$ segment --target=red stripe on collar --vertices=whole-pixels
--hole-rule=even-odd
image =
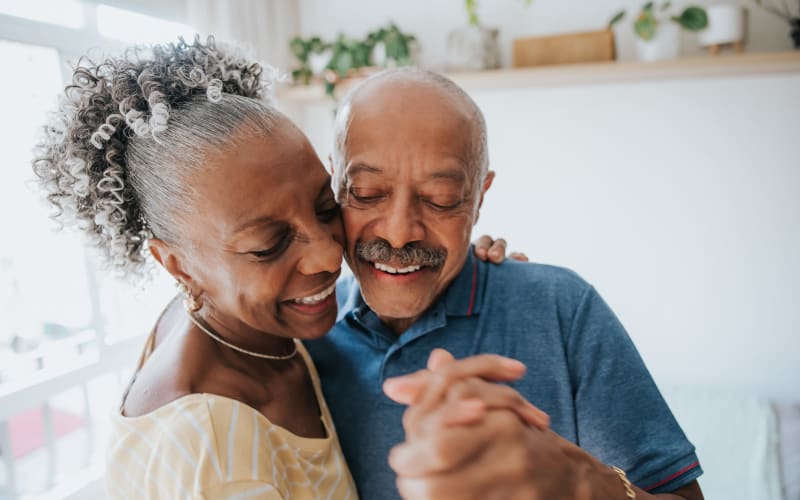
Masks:
[[[467,317],[472,315],[475,299],[477,284],[477,274],[478,268],[477,259],[473,258],[473,264],[472,287],[470,297],[469,308],[468,306]]]

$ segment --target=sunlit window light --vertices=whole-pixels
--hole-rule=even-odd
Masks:
[[[146,43],[169,42],[177,40],[177,36],[183,36],[188,40],[193,38],[196,30],[187,25],[151,16],[109,6],[102,5],[97,7],[97,24],[99,34],[104,37],[130,43]]]
[[[0,0],[0,14],[4,14],[25,19],[77,29],[81,29],[84,23],[83,4],[76,0]]]

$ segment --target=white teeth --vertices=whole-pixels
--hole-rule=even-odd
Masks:
[[[303,304],[310,305],[317,304],[321,302],[331,295],[335,290],[336,284],[334,283],[329,287],[321,292],[312,296],[294,299],[293,302]]]
[[[373,264],[375,268],[384,272],[392,274],[408,274],[420,270],[423,266],[416,265],[410,266],[403,268],[395,268],[378,262],[374,262]]]

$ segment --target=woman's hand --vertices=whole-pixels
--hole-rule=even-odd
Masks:
[[[482,261],[489,261],[496,264],[502,263],[505,260],[507,251],[507,243],[505,239],[501,238],[495,240],[488,235],[483,235],[473,242],[475,255]],[[523,252],[512,252],[507,256],[514,260],[525,262],[529,261],[528,257]]]
[[[549,416],[524,399],[514,390],[507,386],[494,383],[517,380],[525,374],[525,366],[518,361],[494,354],[477,355],[457,361],[450,353],[442,349],[435,349],[429,357],[427,369],[403,376],[387,379],[383,388],[388,397],[399,403],[412,406],[406,413],[406,417],[413,418],[414,414],[443,404],[444,421],[453,425],[469,425],[479,422],[491,409],[507,409],[514,413],[526,424],[543,430],[549,428]]]

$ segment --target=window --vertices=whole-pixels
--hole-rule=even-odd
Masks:
[[[0,83],[0,98],[4,112],[0,118],[0,135],[3,145],[3,179],[0,189],[0,369],[0,498],[12,499],[21,494],[37,494],[56,486],[64,492],[64,482],[98,487],[110,411],[118,400],[146,335],[160,311],[176,291],[163,271],[144,287],[135,287],[97,269],[91,251],[85,248],[83,235],[71,230],[56,231],[57,224],[49,218],[50,207],[42,200],[31,169],[32,149],[49,111],[54,109],[76,56],[94,50],[119,52],[120,41],[142,43],[177,40],[177,35],[194,36],[188,26],[108,6],[67,0],[0,1],[0,57],[6,69]],[[85,498],[97,498],[96,494],[86,493]]]
[[[84,23],[84,17],[81,3],[75,0],[29,0],[25,1],[13,0],[0,0],[0,13],[20,18],[76,29],[82,28]]]
[[[158,18],[113,7],[101,5],[97,7],[97,15],[98,31],[101,36],[131,43],[151,43],[176,40],[177,36],[184,36],[188,41],[194,37],[194,30],[185,24],[163,20]]]

